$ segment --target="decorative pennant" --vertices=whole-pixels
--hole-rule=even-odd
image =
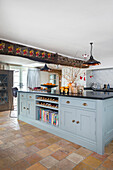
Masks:
[[[48,54],[48,58],[51,58],[51,54],[49,52]]]
[[[30,50],[29,54],[30,52],[30,56],[33,56],[34,52],[33,50]]]
[[[26,49],[23,50],[23,55],[26,56],[28,55],[28,50]]]
[[[11,46],[8,46],[8,53],[13,53],[13,45],[9,45]]]
[[[17,47],[19,48],[16,48],[16,52],[17,56],[19,54],[21,54],[21,48]]]
[[[5,47],[5,43],[0,43],[0,51],[4,51],[3,50]]]
[[[80,80],[82,80],[82,78],[84,77],[80,76]]]
[[[45,58],[45,52],[42,52],[42,58]]]
[[[38,52],[40,51],[36,51],[36,57],[38,57],[40,53]]]

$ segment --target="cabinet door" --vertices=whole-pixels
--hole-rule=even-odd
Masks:
[[[35,108],[34,104],[34,100],[29,100],[31,101],[27,101],[27,106],[26,111],[27,109],[27,117],[34,119],[35,113],[35,109],[33,108]]]
[[[66,107],[62,107],[60,113],[60,124],[61,128],[69,132],[74,133],[75,133],[76,129],[76,123],[75,125],[76,118],[76,114],[75,109],[73,109],[69,107],[70,108]]]
[[[26,101],[24,100],[20,100],[20,113],[22,116],[26,116]]]
[[[88,139],[95,140],[96,136],[95,132],[96,132],[95,128],[96,122],[95,116],[95,112],[91,111],[83,110],[77,110],[77,119],[76,123],[77,133],[78,135],[84,137]]]

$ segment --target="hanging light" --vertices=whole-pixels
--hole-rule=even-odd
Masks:
[[[82,64],[86,65],[91,66],[102,64],[101,63],[93,58],[92,53],[92,45],[93,43],[91,41],[90,45],[91,45],[90,58],[90,59]]]
[[[39,70],[44,71],[51,71],[50,67],[49,69],[46,63],[44,67]]]

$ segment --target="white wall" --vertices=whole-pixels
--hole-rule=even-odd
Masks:
[[[100,86],[101,84],[103,88],[104,84],[108,84],[108,83],[111,85],[109,86],[113,88],[113,68],[105,68],[107,69],[102,69],[92,70],[88,70],[86,73],[86,78],[87,76],[86,81],[87,87],[90,87],[92,83],[95,83],[99,85]]]
[[[40,71],[40,84],[48,83],[49,81],[49,73],[48,72]]]

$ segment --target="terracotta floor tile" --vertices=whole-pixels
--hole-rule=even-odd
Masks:
[[[58,142],[59,140],[52,137],[52,138],[47,139],[45,142],[50,145],[52,145],[54,143]]]
[[[82,162],[81,162],[72,169],[74,170],[94,170],[94,169],[90,167]]]
[[[113,152],[113,144],[109,143],[111,144],[109,144],[106,146],[105,147],[105,153],[109,155]]]
[[[2,170],[2,169],[10,167],[14,162],[14,160],[9,157],[5,157],[5,158],[0,159],[0,169]]]
[[[49,149],[54,152],[55,152],[60,149],[62,148],[60,146],[56,144],[53,144],[49,146],[48,149]]]
[[[113,152],[108,158],[109,160],[113,161]]]
[[[7,143],[2,144],[1,143],[0,148],[5,149],[9,148],[15,145],[11,142],[9,142]]]
[[[0,150],[0,159],[3,158],[7,157],[8,155],[7,149],[3,150]]]
[[[39,143],[38,142],[35,146],[40,149],[41,149],[45,148],[49,146],[47,143],[43,142]]]
[[[12,142],[16,145],[21,144],[19,143],[24,143],[26,141],[24,139],[20,138],[18,139],[17,139],[13,141]]]
[[[16,161],[13,165],[12,163],[11,170],[24,170],[29,167],[29,164],[24,160],[19,160],[21,161]]]
[[[66,142],[68,141],[61,139],[63,140],[61,140],[56,143],[61,147],[65,147],[70,144],[70,142]]]
[[[27,147],[29,147],[36,144],[36,142],[32,142],[28,141],[30,142],[26,142],[23,144]]]
[[[0,145],[3,144],[3,143],[0,139]]]
[[[64,153],[65,152],[67,155],[71,154],[71,153],[76,151],[76,149],[70,145],[66,145],[68,146],[62,147],[61,151],[62,149]]]
[[[27,170],[47,170],[47,168],[46,168],[38,162],[38,163],[35,164],[26,169]]]
[[[67,155],[66,153],[61,150],[59,150],[57,151],[51,155],[53,157],[58,160],[60,160],[64,159]]]
[[[91,154],[91,156],[96,158],[102,161],[103,161],[109,156],[107,154],[101,155],[94,152]]]
[[[42,158],[38,155],[35,153],[23,159],[25,160],[30,164],[32,165],[37,162],[41,160]]]
[[[48,134],[43,134],[42,136],[47,139],[53,137],[54,137],[54,135],[50,133],[46,133]]]
[[[43,149],[37,152],[37,154],[43,158],[48,156],[52,154],[53,152],[47,148],[46,148],[44,149]]]
[[[107,159],[107,161],[106,159],[102,165],[104,167],[112,170],[113,168],[113,162],[111,160]]]
[[[54,165],[58,163],[58,160],[57,160],[50,156],[49,156],[45,158],[40,161],[40,163],[46,167],[46,168],[50,168]]]
[[[32,131],[30,132],[37,132],[41,131],[41,129],[35,128],[30,130]]]
[[[89,169],[93,168],[97,170],[111,170],[113,169],[112,165],[113,161],[113,141],[105,147],[105,152],[107,152],[103,155],[100,155],[96,153],[91,153],[91,151],[78,145],[61,138],[55,135],[35,127],[24,122],[16,119],[10,119],[9,116],[9,112],[0,112],[0,169],[9,170],[24,170],[29,167],[32,169],[36,169],[40,170],[47,169],[49,166],[51,170],[72,170],[72,168],[77,169]],[[48,166],[42,165],[43,161]],[[49,161],[48,157],[49,157],[51,161]],[[38,161],[42,161],[42,163],[40,162]],[[82,159],[82,162],[78,162],[81,161]],[[78,165],[75,164],[78,163]],[[83,158],[86,157],[88,158]]]
[[[66,159],[67,159],[75,163],[76,164],[77,164],[84,159],[82,156],[75,153],[73,153],[69,155]]]
[[[28,148],[30,152],[37,152],[41,149],[39,149],[34,145],[33,145]]]
[[[27,157],[27,154],[21,151],[17,153],[14,153],[10,154],[10,157],[15,161],[17,161],[25,157]]]
[[[80,149],[76,150],[76,153],[84,157],[85,157],[91,154],[93,152],[85,148],[81,147]]]
[[[45,137],[40,136],[36,137],[36,142],[38,143],[43,142],[47,139],[43,138]]]
[[[94,157],[90,156],[87,157],[87,158],[82,161],[93,168],[98,168],[101,164],[103,162],[98,159]]]
[[[68,145],[70,145],[77,149],[81,148],[81,146],[74,143],[69,142],[71,143]]]
[[[108,169],[102,166],[101,165],[98,169],[97,167],[97,170],[108,170]]]
[[[27,135],[22,138],[25,140],[31,140],[36,138],[31,135]]]
[[[66,159],[64,159],[60,161],[55,165],[53,166],[48,170],[70,170],[74,167],[75,167],[76,164]]]

